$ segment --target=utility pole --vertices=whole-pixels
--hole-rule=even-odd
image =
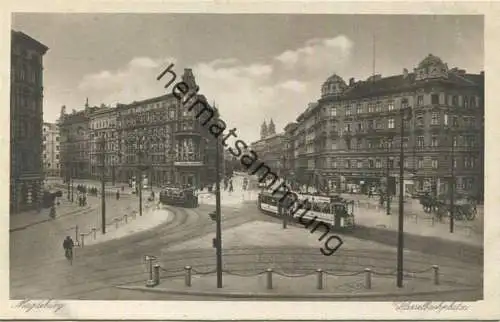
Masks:
[[[139,151],[138,150],[139,163],[138,167],[139,171],[139,177],[136,181],[136,186],[138,183],[139,187],[138,189],[139,195],[139,214],[141,217],[143,212],[142,207],[142,201],[143,175],[143,171],[147,169],[147,166],[143,164],[144,162],[144,156],[145,152],[146,140],[143,136],[140,140],[138,147]]]
[[[74,200],[74,183],[73,174],[74,170],[73,161],[72,160],[70,166],[71,172],[71,177],[70,175],[71,184],[71,201],[73,204]]]
[[[220,186],[220,145],[218,138],[215,138],[216,150],[216,252],[217,284],[217,288],[222,288],[222,243],[221,220],[221,209]],[[215,109],[215,103],[214,106]]]
[[[410,106],[408,108],[404,102],[401,111],[400,140],[400,151],[399,174],[399,205],[398,228],[397,258],[397,286],[402,289],[403,285],[403,260],[404,234],[403,229],[404,231],[404,143],[405,121],[405,112],[408,110],[410,114],[411,112]]]
[[[101,175],[101,207],[102,225],[101,230],[102,228],[102,233],[105,234],[106,230],[106,212],[105,191],[105,138],[103,135],[101,143],[101,158],[102,156],[101,163],[102,170]]]
[[[71,200],[70,191],[70,180],[71,176],[70,171],[70,164],[68,159],[66,162],[66,171],[67,189],[67,198],[69,202]],[[69,159],[69,156],[68,157]]]
[[[139,175],[137,179],[137,183],[135,183],[139,185],[138,191],[139,193],[139,215],[142,216],[142,193],[143,177],[142,179],[143,171],[143,164],[142,166],[143,158],[142,151],[140,151],[139,154],[139,160],[141,164],[139,166]]]
[[[450,194],[450,225],[449,230],[450,228],[450,233],[454,233],[454,201],[455,179],[455,170],[454,172],[455,162],[454,150],[455,142],[455,135],[452,135],[451,156],[451,163]]]
[[[390,157],[388,153],[386,163],[387,172],[386,175],[386,214],[389,215],[391,214],[390,206],[391,200],[391,189],[389,188],[390,180]],[[389,143],[388,146],[389,148]]]

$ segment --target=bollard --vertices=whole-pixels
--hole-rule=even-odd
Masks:
[[[124,216],[125,223],[127,224],[128,222],[128,216],[126,213]]]
[[[84,247],[84,238],[85,234],[81,233],[80,235],[81,239],[81,247]]]
[[[439,285],[439,269],[438,265],[433,265],[432,267],[434,271],[434,283],[435,285]]]
[[[117,230],[119,226],[119,222],[118,218],[116,218],[114,219],[115,223],[115,227]]]
[[[92,228],[93,238],[95,241],[96,237],[96,233],[97,229],[96,228]]]
[[[160,283],[160,266],[159,264],[155,264],[154,267],[154,272],[153,276],[154,284],[157,285]]]
[[[269,268],[266,270],[267,276],[267,289],[271,289],[273,288],[272,281],[273,269]]]
[[[191,287],[191,267],[189,266],[185,266],[185,286],[190,287]]]
[[[367,268],[363,271],[365,271],[365,288],[367,289],[371,289],[371,269]]]
[[[321,290],[322,288],[323,290],[323,273],[322,269],[317,269],[317,289]]]
[[[146,255],[145,260],[149,262],[148,268],[149,274],[149,278],[146,282],[146,286],[148,287],[152,287],[155,286],[153,278],[153,262],[155,258],[156,257]]]

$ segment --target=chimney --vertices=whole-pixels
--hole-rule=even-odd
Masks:
[[[403,71],[403,79],[409,78],[408,77],[408,69],[404,68]]]
[[[355,78],[350,78],[349,81],[349,86],[353,86],[355,83]]]

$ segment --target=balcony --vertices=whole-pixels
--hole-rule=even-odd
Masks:
[[[177,131],[174,132],[174,136],[178,137],[183,136],[198,136],[196,137],[202,136],[202,134],[201,130],[202,130],[201,126],[198,121],[186,121],[179,123],[179,127]]]
[[[204,162],[203,161],[199,156],[193,156],[184,156],[176,158],[174,162],[174,166],[183,167],[199,167],[204,166]]]
[[[175,132],[174,131],[174,136],[177,137],[194,137],[192,136],[199,137],[203,135],[195,128],[190,128],[192,129],[181,129]]]

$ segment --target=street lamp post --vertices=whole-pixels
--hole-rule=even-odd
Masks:
[[[70,191],[70,180],[71,176],[70,167],[70,163],[68,159],[66,162],[66,171],[67,189],[67,198],[69,202],[71,200]]]
[[[288,214],[287,213],[288,208],[288,204],[284,202],[279,202],[279,207],[281,211],[281,214],[283,218],[282,225],[283,229],[287,229],[287,223],[288,217],[287,219]],[[287,185],[286,184],[286,180],[284,175],[286,170],[285,169],[285,162],[286,160],[284,154],[281,158],[280,175],[281,180],[283,180],[283,184]]]
[[[403,285],[403,258],[404,236],[404,143],[405,121],[411,118],[411,107],[407,106],[407,102],[403,100],[400,113],[401,117],[400,132],[400,151],[399,174],[399,205],[398,228],[397,258],[397,286],[402,289]],[[404,114],[408,113],[408,115]]]
[[[456,139],[455,135],[453,133],[452,137],[451,152],[451,163],[450,194],[450,225],[449,230],[450,228],[450,233],[454,233],[454,206],[455,174],[455,170],[454,172],[455,164],[455,160],[454,151]]]
[[[391,145],[388,140],[387,145],[387,149],[388,155],[387,153],[386,168],[386,214],[389,215],[391,214],[391,209],[390,211],[391,203],[391,189],[389,188],[390,180],[390,153],[389,155]]]
[[[217,277],[217,288],[222,288],[222,242],[221,219],[221,208],[220,185],[220,145],[221,144],[218,139],[215,139],[216,149],[216,255]]]
[[[72,159],[71,162],[70,166],[71,174],[70,178],[71,182],[71,201],[73,204],[74,200],[74,178],[73,180],[74,174],[73,175],[74,169],[74,163]]]
[[[139,171],[139,177],[136,183],[140,185],[138,190],[139,194],[139,215],[142,216],[142,211],[143,213],[142,206],[142,192],[143,180],[142,175],[143,177],[143,171],[147,170],[148,166],[144,164],[145,148],[146,143],[147,145],[146,138],[141,136],[138,148],[138,153],[139,163],[138,167]]]
[[[105,190],[105,147],[106,143],[105,141],[105,137],[103,136],[101,140],[101,154],[101,166],[102,170],[101,175],[101,218],[102,216],[101,225],[102,233],[105,234],[106,232],[106,211]]]

